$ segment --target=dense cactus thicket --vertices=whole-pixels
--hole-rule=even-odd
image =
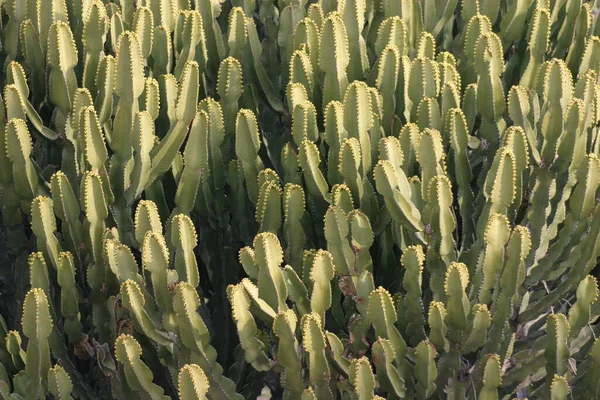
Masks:
[[[0,321],[0,399],[254,399],[262,393],[274,399],[322,400],[345,399],[600,399],[600,306],[595,268],[600,249],[600,26],[595,0],[2,0],[1,13],[0,186],[1,190]]]

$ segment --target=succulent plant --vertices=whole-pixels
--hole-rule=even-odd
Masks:
[[[3,72],[0,123],[1,268],[0,307],[0,398],[7,399],[77,398],[226,399],[256,398],[267,387],[273,399],[397,399],[600,398],[599,290],[597,260],[600,255],[600,129],[600,30],[597,1],[451,0],[230,0],[8,0],[0,2]]]

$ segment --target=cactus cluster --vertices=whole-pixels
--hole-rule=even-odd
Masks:
[[[0,399],[253,399],[268,390],[272,399],[600,399],[600,311],[597,261],[600,245],[600,2],[585,0],[1,0],[0,199],[2,251],[0,313]]]

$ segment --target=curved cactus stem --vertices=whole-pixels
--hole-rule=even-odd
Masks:
[[[116,339],[115,346],[115,354],[117,359],[123,366],[125,375],[127,382],[134,391],[148,396],[154,399],[162,399],[166,400],[171,397],[164,395],[164,390],[153,382],[153,374],[151,370],[141,359],[142,349],[140,345],[133,336],[122,334]]]

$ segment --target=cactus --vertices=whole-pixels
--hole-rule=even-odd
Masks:
[[[0,53],[4,65],[0,121],[0,183],[2,263],[0,292],[0,398],[176,398],[237,399],[258,397],[266,385],[274,398],[304,399],[457,398],[595,398],[599,396],[598,287],[600,163],[598,61],[600,27],[595,3],[579,1],[469,0],[280,0],[218,2],[206,0],[6,0],[0,8],[3,24]]]

